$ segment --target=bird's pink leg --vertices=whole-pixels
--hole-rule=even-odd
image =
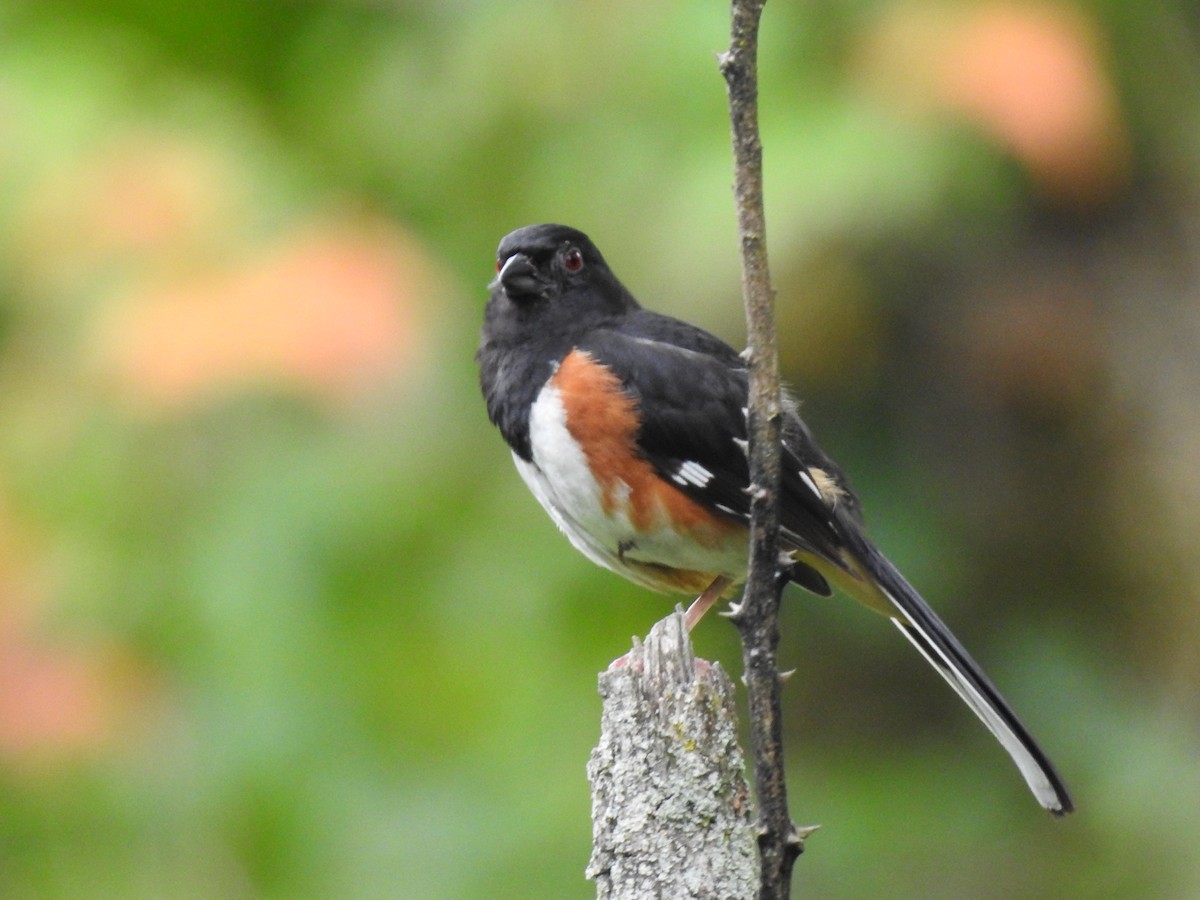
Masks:
[[[718,576],[690,605],[685,613],[685,627],[689,633],[712,606],[721,598],[725,591],[732,583],[732,579],[726,576]],[[629,653],[611,662],[609,670],[622,668],[628,663]],[[696,660],[697,667],[709,665],[702,660]]]
[[[690,605],[685,614],[685,625],[689,633],[714,604],[719,601],[732,582],[730,577],[722,575],[717,577]]]

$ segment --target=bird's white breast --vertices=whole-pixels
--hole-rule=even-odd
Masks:
[[[620,481],[606,490],[594,477],[585,452],[568,428],[566,410],[559,392],[552,383],[542,389],[531,409],[529,431],[532,461],[524,460],[514,453],[516,467],[529,488],[572,544],[592,561],[648,587],[662,590],[662,583],[647,576],[641,569],[627,565],[629,560],[677,569],[728,574],[738,579],[746,564],[746,546],[743,540],[731,540],[729,548],[706,548],[677,533],[665,516],[654,527],[638,529],[631,523],[627,509],[629,486]]]

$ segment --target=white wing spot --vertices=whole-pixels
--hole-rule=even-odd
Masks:
[[[809,487],[812,492],[823,499],[821,491],[817,484],[807,470],[801,468],[798,473],[798,474],[802,481]]]
[[[689,460],[680,463],[672,477],[675,482],[681,485],[691,484],[702,489],[713,479],[713,473],[698,463]]]
[[[811,467],[808,472],[818,492],[824,501],[831,507],[835,507],[844,495],[844,490],[834,477],[824,470],[816,467]]]

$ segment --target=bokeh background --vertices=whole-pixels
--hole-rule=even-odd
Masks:
[[[520,224],[557,220],[586,229],[644,302],[742,341],[725,95],[714,57],[728,43],[725,3],[436,0],[7,0],[0,9],[0,897],[585,898],[590,828],[585,762],[599,730],[595,675],[671,607],[575,555],[522,487],[478,397],[472,356],[497,239]],[[1200,192],[1200,20],[1194,0],[770,2],[763,23],[762,98],[770,237],[785,368],[825,446],[851,471],[876,537],[973,650],[1056,759],[1080,807],[1064,822],[1043,814],[991,738],[885,622],[848,602],[791,596],[784,612],[789,768],[795,818],[824,825],[796,869],[798,893],[819,898],[1200,897]],[[697,631],[698,652],[740,671],[735,631],[717,617]]]

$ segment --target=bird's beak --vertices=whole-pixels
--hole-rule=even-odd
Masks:
[[[537,271],[529,257],[521,253],[516,253],[508,258],[503,264],[498,275],[498,279],[503,289],[510,299],[518,299],[544,296],[546,286],[538,275]]]

